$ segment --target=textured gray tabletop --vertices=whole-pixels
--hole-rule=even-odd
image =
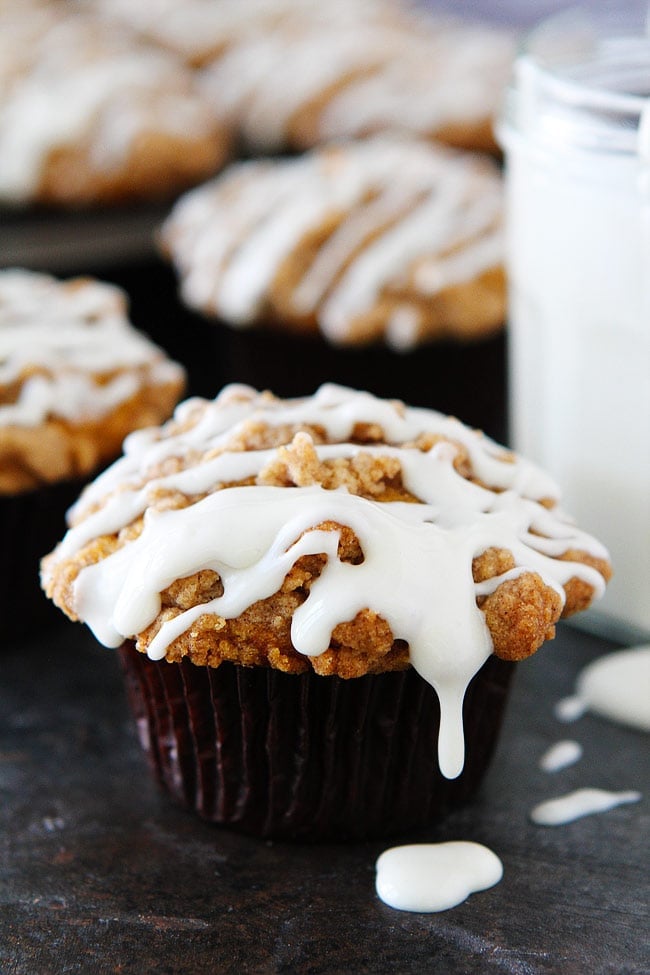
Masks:
[[[128,714],[115,655],[97,645],[84,628],[64,624],[45,639],[2,651],[0,670],[0,969],[4,975],[203,973],[440,973],[446,975],[498,972],[516,975],[646,975],[650,970],[648,917],[650,756],[647,736],[586,716],[567,733],[585,745],[582,762],[553,776],[538,769],[539,756],[568,730],[553,717],[553,704],[571,691],[578,668],[610,645],[568,627],[534,658],[519,667],[505,727],[493,766],[478,799],[440,825],[407,837],[408,841],[466,839],[487,843],[504,861],[504,880],[449,912],[430,915],[401,913],[384,906],[374,894],[374,861],[388,843],[316,846],[266,843],[207,825],[171,805],[152,783]],[[534,827],[527,816],[534,803],[581,786],[642,790],[643,801],[557,828]]]

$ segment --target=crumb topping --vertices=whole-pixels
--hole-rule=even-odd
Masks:
[[[359,498],[401,517],[426,509],[427,519],[453,534],[471,515],[463,510],[463,492],[470,492],[479,522],[489,508],[513,499],[515,482],[528,487],[517,501],[528,506],[526,530],[504,538],[512,544],[484,545],[469,561],[468,569],[475,588],[474,603],[488,629],[494,652],[506,659],[523,659],[553,635],[555,622],[587,606],[611,571],[605,552],[587,536],[577,533],[583,546],[557,541],[556,498],[549,480],[515,456],[450,418],[326,386],[311,400],[285,401],[241,387],[228,387],[214,403],[189,399],[164,428],[134,434],[127,442],[127,454],[86,491],[71,513],[71,531],[44,563],[44,581],[49,595],[73,618],[80,617],[77,580],[88,569],[147,536],[160,515],[206,507],[217,494],[255,499],[255,488],[274,501],[278,491],[296,494],[296,506],[307,490],[339,499]],[[232,617],[217,610],[225,591],[224,578],[237,554],[222,552],[223,566],[198,565],[158,589],[159,609],[132,637],[140,650],[147,653],[169,624],[193,610],[192,620],[169,640],[164,652],[170,661],[189,655],[196,663],[217,666],[223,659],[299,672],[311,667],[318,673],[350,676],[409,666],[411,650],[403,632],[394,632],[380,605],[362,605],[349,619],[343,615],[332,628],[327,646],[316,655],[299,652],[292,637],[292,622],[332,560],[358,567],[369,557],[362,532],[352,520],[319,517],[283,542],[283,552],[320,533],[333,533],[336,548],[290,558],[275,590],[251,601]],[[518,550],[521,536],[536,554],[529,565]],[[562,583],[539,567],[564,567]],[[540,556],[534,546],[558,551]],[[570,530],[560,521],[561,536]]]

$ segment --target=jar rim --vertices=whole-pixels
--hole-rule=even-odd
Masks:
[[[502,123],[542,144],[638,155],[650,160],[650,29],[638,11],[636,16],[611,15],[577,6],[543,20],[521,39],[503,106]]]

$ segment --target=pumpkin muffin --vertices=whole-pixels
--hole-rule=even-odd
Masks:
[[[71,619],[85,621],[104,645],[120,648],[140,735],[160,782],[174,798],[209,820],[259,835],[314,839],[378,836],[428,823],[476,790],[494,746],[513,666],[553,636],[556,621],[582,609],[603,592],[610,568],[606,550],[572,523],[558,506],[557,488],[544,473],[453,418],[329,384],[310,397],[288,401],[241,386],[228,387],[213,401],[188,399],[165,426],[129,437],[123,457],[85,490],[71,512],[69,532],[42,564],[45,591]]]

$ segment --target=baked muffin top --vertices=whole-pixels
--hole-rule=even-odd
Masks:
[[[330,139],[382,131],[404,131],[467,148],[496,150],[491,126],[509,73],[514,47],[513,33],[495,26],[464,21],[404,0],[224,0],[148,0],[145,4],[124,0],[87,0],[90,6],[131,27],[142,36],[179,54],[191,65],[201,69],[204,87],[217,117],[228,121],[239,133],[248,152],[265,154],[314,146]]]
[[[492,127],[509,74],[514,48],[513,33],[492,26],[460,20],[407,3],[358,2],[322,4],[310,2],[293,4],[289,17],[280,4],[275,22],[251,17],[247,31],[239,31],[201,71],[202,85],[218,117],[236,127],[248,152],[262,154],[310,148],[334,139],[400,132],[472,150],[497,151]]]
[[[230,152],[230,132],[216,119],[199,90],[192,72],[172,52],[143,43],[133,32],[93,14],[77,3],[9,3],[0,9],[0,200],[5,207],[39,203],[83,206],[171,196],[216,172]]]
[[[556,485],[541,471],[453,418],[328,384],[311,397],[285,401],[243,386],[229,386],[213,401],[188,399],[165,427],[138,432],[126,439],[124,456],[85,490],[71,513],[71,527],[59,546],[44,561],[42,579],[47,592],[71,618],[84,620],[108,647],[130,639],[152,658],[176,661],[187,655],[195,664],[217,666],[224,660],[347,678],[413,666],[436,690],[441,701],[443,733],[456,741],[446,768],[455,767],[462,752],[462,699],[467,684],[492,652],[507,659],[522,659],[553,634],[557,619],[583,608],[603,591],[610,569],[606,549],[576,527],[559,508]]]
[[[505,314],[502,226],[502,181],[492,162],[408,138],[380,136],[371,139],[333,144],[297,158],[251,161],[233,164],[216,179],[187,193],[177,202],[161,230],[161,246],[179,271],[182,297],[188,305],[237,327],[272,322],[282,329],[320,332],[331,344],[358,345],[381,340],[403,350],[436,338],[478,339],[501,328]]]
[[[0,493],[14,493],[46,482],[89,474],[101,461],[117,457],[124,435],[137,427],[161,422],[169,416],[184,387],[184,370],[128,322],[126,296],[119,288],[86,277],[60,281],[48,275],[20,269],[0,270]]]

